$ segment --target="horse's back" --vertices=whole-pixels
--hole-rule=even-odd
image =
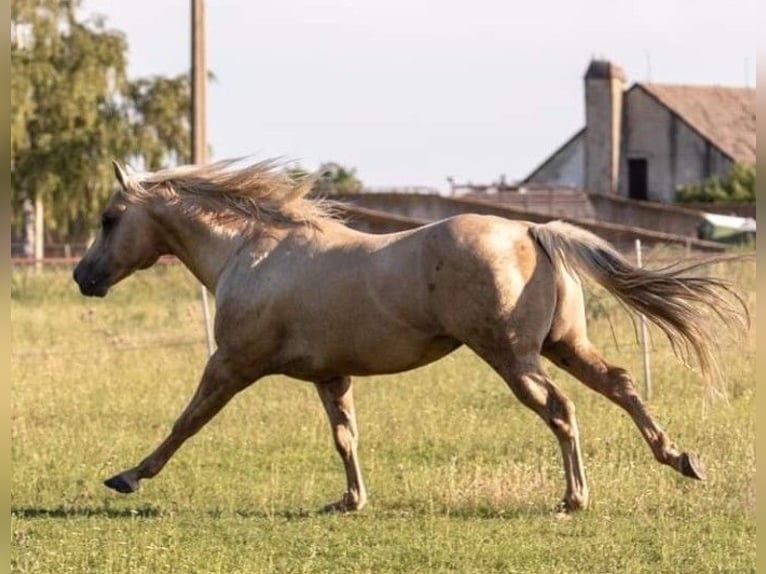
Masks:
[[[510,325],[522,322],[533,325],[541,324],[540,336],[544,337],[556,298],[556,273],[550,260],[529,232],[530,222],[507,219],[489,215],[462,214],[409,231],[387,235],[348,234],[343,231],[341,242],[358,242],[364,255],[353,260],[360,276],[358,296],[400,321],[415,328],[464,341],[465,330],[475,331],[485,324],[507,329]]]

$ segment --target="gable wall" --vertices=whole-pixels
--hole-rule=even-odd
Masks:
[[[529,182],[538,182],[582,189],[585,185],[585,150],[584,133],[580,133],[550,157],[531,175],[524,181]]]
[[[646,158],[648,162],[648,192],[650,201],[675,202],[675,190],[678,185],[698,182],[714,175],[723,175],[731,168],[732,162],[686,124],[641,88],[633,88],[626,93],[623,144],[620,173],[619,195],[628,198],[628,158]]]

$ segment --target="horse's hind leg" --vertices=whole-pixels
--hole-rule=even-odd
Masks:
[[[589,495],[583,464],[574,404],[551,380],[544,372],[539,363],[539,356],[535,354],[508,362],[509,352],[497,357],[488,356],[484,353],[480,353],[498,372],[521,402],[538,414],[552,430],[559,442],[563,459],[566,481],[566,489],[561,509],[566,512],[576,511],[588,507]]]
[[[231,367],[219,350],[209,360],[199,385],[190,402],[174,424],[170,434],[154,451],[135,467],[124,471],[105,481],[105,485],[121,493],[129,493],[138,489],[140,480],[155,476],[187,439],[197,432],[225,406],[235,394],[250,384],[253,379],[247,379]]]
[[[338,377],[327,381],[317,382],[316,386],[329,420],[332,429],[335,446],[343,462],[347,479],[347,490],[339,501],[325,506],[324,510],[328,512],[339,511],[343,512],[361,509],[366,504],[367,496],[361,473],[357,454],[358,434],[351,382],[350,377]]]
[[[685,476],[701,480],[705,478],[704,469],[698,460],[691,454],[677,450],[663,429],[657,424],[640,398],[628,372],[621,368],[608,364],[583,334],[571,335],[557,342],[545,344],[543,355],[590,387],[621,407],[630,415],[658,461],[671,467]]]

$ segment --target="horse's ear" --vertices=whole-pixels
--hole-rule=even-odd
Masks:
[[[116,177],[121,187],[125,190],[127,189],[128,174],[120,165],[116,160],[112,161]]]

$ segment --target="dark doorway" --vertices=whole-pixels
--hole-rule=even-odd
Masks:
[[[641,158],[635,159],[628,159],[628,194],[631,199],[648,200],[648,163],[646,159]]]

